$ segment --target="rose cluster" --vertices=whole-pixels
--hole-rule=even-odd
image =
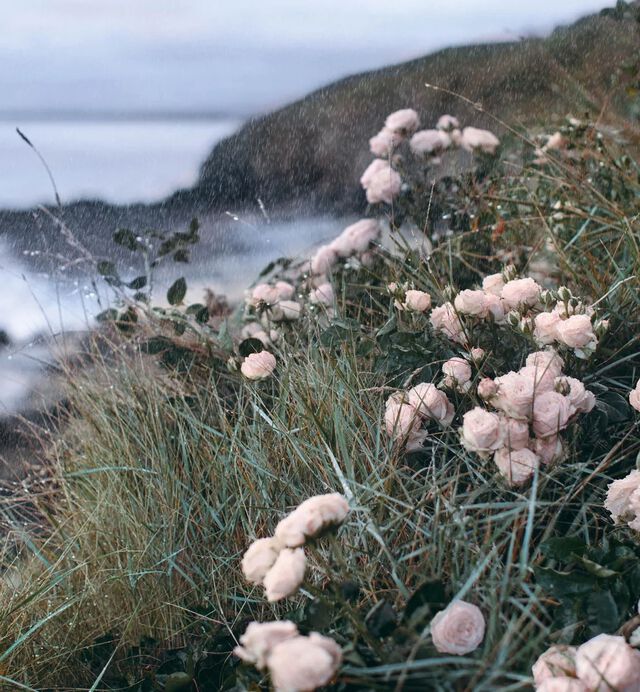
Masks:
[[[376,219],[362,219],[348,226],[330,243],[319,247],[310,260],[310,272],[314,275],[324,275],[331,271],[338,261],[352,256],[363,257],[368,254],[370,244],[380,236],[380,225]]]
[[[561,459],[564,453],[560,434],[578,414],[588,412],[595,406],[595,397],[578,379],[562,375],[563,361],[553,349],[530,353],[523,368],[492,379],[484,377],[478,384],[477,393],[494,411],[478,406],[463,415],[463,423],[460,433],[463,446],[484,458],[491,455],[501,474],[513,485],[520,485],[531,477],[541,462],[550,463]]]
[[[500,143],[499,139],[489,131],[473,127],[466,127],[461,130],[458,119],[450,115],[444,115],[440,117],[434,129],[419,130],[421,120],[414,109],[403,109],[392,113],[387,117],[381,131],[369,140],[370,151],[377,157],[367,168],[359,181],[366,193],[367,201],[371,204],[383,203],[391,204],[401,191],[402,179],[395,167],[401,161],[401,157],[394,154],[404,142],[408,142],[410,152],[417,158],[428,158],[431,163],[438,163],[440,154],[453,147],[460,147],[470,152],[481,151],[494,155]]]
[[[260,314],[267,314],[270,322],[280,322],[298,320],[302,314],[302,306],[298,301],[293,300],[296,291],[295,286],[288,282],[279,280],[273,284],[263,283],[257,285],[247,293],[245,300],[248,307],[254,309]]]
[[[640,378],[636,384],[635,389],[631,390],[628,396],[630,404],[635,410],[640,412]]]
[[[244,661],[253,665],[259,670],[268,670],[274,689],[279,692],[306,692],[327,685],[335,675],[342,662],[342,650],[334,640],[314,632],[305,637],[299,633],[295,624],[289,621],[276,621],[267,623],[251,622],[240,639],[240,645],[234,649],[234,654]]]
[[[265,379],[271,376],[276,366],[276,356],[265,350],[256,353],[252,353],[245,357],[241,365],[241,372],[248,380],[258,380]]]
[[[640,652],[630,646],[622,636],[600,634],[578,647],[560,645],[551,647],[538,658],[532,669],[535,687],[538,692],[631,692],[640,690]]]
[[[245,577],[249,582],[264,585],[267,599],[272,602],[280,600],[295,593],[304,579],[306,567],[306,558],[303,547],[307,539],[315,537],[327,529],[342,523],[349,512],[348,502],[339,492],[311,497],[300,504],[297,508],[278,523],[273,536],[254,541],[246,551],[242,560],[242,570]]]
[[[545,291],[533,278],[517,278],[512,267],[507,267],[503,272],[486,276],[480,289],[469,289],[459,292],[453,300],[433,309],[430,319],[433,329],[456,343],[467,345],[474,325],[483,321],[490,321],[495,324],[516,326],[525,333],[530,335],[539,346],[556,345],[573,351],[576,356],[585,358],[592,354],[598,343],[597,333],[602,333],[606,328],[606,321],[595,320],[594,310],[572,295],[565,286],[555,291]]]
[[[393,393],[387,400],[385,410],[385,425],[387,432],[393,439],[403,441],[408,451],[414,451],[420,448],[429,434],[422,426],[425,421],[432,420],[445,427],[450,425],[454,415],[454,408],[447,395],[431,383],[421,383],[406,391]]]

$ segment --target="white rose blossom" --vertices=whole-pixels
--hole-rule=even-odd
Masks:
[[[578,679],[584,683],[590,692],[632,692],[640,689],[640,652],[629,646],[623,637],[604,634],[600,634],[579,647],[576,654],[576,672]]]
[[[241,565],[244,576],[250,582],[256,584],[261,584],[266,574],[276,561],[282,546],[275,538],[270,537],[256,540],[250,546],[244,554]]]
[[[408,108],[395,111],[386,117],[385,124],[385,128],[390,131],[405,136],[413,133],[419,128],[420,124],[419,117],[415,110]]]
[[[422,291],[410,289],[406,291],[404,300],[402,307],[408,311],[420,313],[427,312],[431,307],[431,296],[427,293]]]
[[[485,629],[485,619],[479,608],[471,603],[456,599],[449,604],[447,608],[437,613],[431,622],[431,635],[435,648],[441,653],[446,653],[456,655],[464,655],[477,649],[484,639]]]
[[[494,461],[502,476],[508,481],[510,485],[518,486],[524,483],[532,477],[539,466],[539,458],[534,452],[527,448],[516,450],[510,450],[507,448],[502,448],[497,451],[494,456]]]
[[[454,415],[454,411],[453,406],[447,397],[445,393],[440,390],[432,383],[421,383],[407,391],[407,402],[423,417],[435,420],[441,424],[446,426],[450,424]]]
[[[298,632],[296,625],[289,621],[277,621],[275,622],[263,623],[253,622],[249,624],[243,635],[239,638],[240,644],[234,650],[234,654],[244,661],[252,664],[261,671],[267,667],[267,657],[277,644],[297,636]]]
[[[533,429],[537,437],[543,438],[550,436],[554,436],[561,430],[567,427],[571,415],[571,411],[569,401],[566,397],[554,391],[547,391],[536,395],[533,407]]]
[[[471,385],[472,371],[469,363],[464,359],[460,357],[453,357],[445,362],[442,366],[442,371],[445,375],[444,382],[445,386],[452,388],[458,389],[463,392],[469,391]]]
[[[303,581],[306,568],[306,557],[302,548],[284,548],[279,553],[275,562],[265,575],[263,581],[266,595],[268,602],[276,602],[295,593]]]
[[[566,676],[575,676],[575,659],[577,648],[566,645],[556,645],[549,648],[537,659],[532,668],[532,672],[536,686],[540,685],[544,681],[550,678]]]
[[[342,662],[342,653],[340,647],[331,639],[314,632],[308,636],[298,636],[287,639],[274,647],[269,654],[267,662],[272,682],[276,692],[308,692],[327,685],[335,675]]]
[[[307,539],[315,536],[326,528],[337,525],[343,522],[349,511],[349,506],[345,497],[338,492],[310,497],[300,504],[297,508],[278,523],[274,534],[281,544],[290,547],[297,547],[303,545]]]
[[[487,297],[484,291],[480,290],[472,290],[468,289],[462,291],[455,297],[454,304],[455,309],[460,313],[480,317],[486,317],[488,313],[488,308]]]
[[[640,496],[640,471],[634,469],[626,477],[616,480],[609,484],[604,506],[611,515],[613,522],[632,520],[635,514],[631,504],[631,499],[633,495]]]
[[[628,396],[630,404],[635,410],[640,412],[640,380],[638,380],[634,389],[630,391],[629,396]]]
[[[521,307],[531,307],[536,305],[540,299],[541,288],[533,279],[528,278],[510,280],[504,286],[501,293],[501,297],[508,309],[517,309]]]
[[[465,448],[482,456],[486,457],[496,450],[504,446],[505,440],[505,428],[499,416],[480,407],[476,407],[463,415],[463,425],[460,431],[462,444]]]
[[[267,378],[272,374],[276,366],[276,360],[274,355],[264,350],[260,352],[249,354],[242,363],[240,368],[243,375],[250,380],[258,380]]]

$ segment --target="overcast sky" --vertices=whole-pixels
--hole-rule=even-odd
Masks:
[[[186,111],[211,111],[241,115],[269,109],[343,75],[409,59],[449,45],[483,41],[506,40],[533,33],[544,34],[558,23],[565,23],[613,3],[600,0],[539,0],[532,2],[503,0],[0,0],[1,33],[0,38],[0,111]]]

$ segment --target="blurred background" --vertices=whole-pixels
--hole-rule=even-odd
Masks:
[[[42,166],[14,130],[17,125],[32,139],[50,164],[64,202],[93,196],[113,202],[154,201],[195,180],[200,163],[214,143],[235,130],[248,117],[271,110],[339,77],[421,56],[444,46],[510,40],[529,35],[545,35],[555,26],[604,7],[604,0],[541,0],[535,3],[464,0],[325,0],[321,2],[237,0],[27,0],[16,2],[3,1],[0,47],[0,208],[23,208],[52,200],[51,187]]]

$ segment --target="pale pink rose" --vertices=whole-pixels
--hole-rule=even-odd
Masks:
[[[366,268],[371,268],[375,261],[376,256],[376,252],[372,250],[360,254],[359,259],[362,266]]]
[[[383,202],[387,204],[391,204],[395,198],[399,195],[402,183],[400,175],[394,170],[390,168],[386,170],[379,171],[373,175],[366,190],[366,195],[367,201],[371,204],[375,204]]]
[[[537,437],[542,438],[550,436],[554,436],[561,430],[567,427],[571,413],[569,401],[566,397],[554,391],[547,391],[536,395],[533,406],[533,429]]]
[[[252,664],[261,671],[267,667],[267,658],[275,646],[284,641],[299,635],[296,625],[289,621],[277,621],[275,622],[263,623],[253,622],[249,624],[245,632],[239,639],[241,646],[237,646],[234,650],[234,654],[244,661]]]
[[[240,333],[241,339],[245,339],[252,338],[257,339],[262,342],[264,346],[271,346],[272,340],[270,336],[259,323],[255,322],[245,324]]]
[[[276,360],[274,356],[266,350],[261,352],[249,354],[244,360],[241,365],[241,372],[247,379],[254,380],[258,380],[267,378],[272,374],[276,366]]]
[[[522,306],[527,307],[531,307],[537,304],[540,298],[541,288],[532,278],[525,278],[521,279],[515,279],[506,283],[502,290],[501,297],[508,309],[517,309]]]
[[[390,169],[390,163],[388,160],[377,158],[372,161],[363,173],[360,179],[360,183],[363,189],[367,189],[374,175],[381,171]]]
[[[518,450],[509,450],[507,447],[497,450],[494,456],[494,461],[502,476],[512,485],[517,486],[524,483],[532,477],[539,466],[539,457],[532,451],[526,448]]]
[[[302,548],[283,548],[279,553],[274,565],[267,572],[263,580],[266,597],[269,602],[276,602],[295,593],[303,581],[306,568],[306,557]]]
[[[631,499],[634,494],[640,493],[640,471],[634,469],[626,477],[616,480],[609,484],[606,498],[604,504],[605,508],[611,515],[614,522],[621,520],[628,520],[633,518],[634,512],[631,505]]]
[[[543,151],[556,150],[560,150],[565,149],[567,145],[567,141],[561,132],[557,131],[552,135],[549,138],[546,143],[542,148]]]
[[[597,340],[594,334],[590,316],[584,314],[572,315],[572,316],[560,321],[557,326],[557,330],[558,340],[571,348],[578,349],[582,349],[588,346],[595,345]]]
[[[575,662],[576,648],[571,646],[563,645],[554,645],[548,649],[537,659],[532,668],[532,673],[536,686],[541,685],[543,681],[552,678],[567,676],[575,676]]]
[[[321,285],[309,293],[309,299],[312,304],[332,305],[334,301],[334,293],[332,285],[328,282]]]
[[[384,157],[388,158],[396,147],[402,142],[403,137],[384,127],[380,132],[369,140],[369,148],[372,154],[378,157]]]
[[[254,306],[261,302],[263,302],[271,305],[276,303],[280,297],[278,289],[274,286],[264,283],[255,286],[252,291],[250,302]]]
[[[491,315],[494,321],[498,324],[504,323],[506,316],[505,305],[501,298],[493,294],[487,293],[489,294],[485,294],[485,306],[487,315]]]
[[[504,431],[504,443],[507,448],[514,450],[519,450],[528,446],[529,442],[529,427],[526,421],[506,417],[502,419],[502,424]]]
[[[444,392],[440,391],[433,383],[420,383],[407,392],[407,398],[409,405],[415,409],[422,416],[435,420],[444,425],[449,425],[453,419],[454,411],[451,403]]]
[[[459,293],[454,300],[454,306],[459,313],[475,316],[486,317],[488,313],[487,301],[485,292],[481,290],[473,290],[467,289]]]
[[[485,350],[479,347],[474,347],[476,348],[472,348],[470,354],[473,361],[478,362],[480,361],[484,358],[485,354]]]
[[[529,379],[533,382],[535,389],[536,396],[541,393],[547,391],[553,391],[555,388],[557,378],[554,372],[549,369],[546,370],[535,366],[525,366],[518,371],[520,375]]]
[[[493,398],[491,403],[497,408],[501,410],[509,417],[520,419],[529,419],[532,414],[532,408],[534,396],[534,379],[512,371],[493,380],[498,387],[497,395]]]
[[[311,260],[310,269],[313,274],[325,274],[329,272],[336,263],[338,259],[337,252],[327,244],[317,249]]]
[[[311,497],[304,501],[292,512],[280,521],[276,527],[274,534],[276,539],[283,545],[292,548],[303,545],[307,538],[311,538],[328,528],[342,523],[349,512],[349,505],[344,496],[338,493],[331,493]]]
[[[487,456],[492,452],[502,447],[505,442],[505,430],[500,418],[497,414],[484,410],[478,406],[463,415],[463,425],[460,431],[462,444],[468,450],[477,453],[481,456]]]
[[[500,144],[500,140],[491,132],[487,130],[480,129],[473,127],[465,127],[462,132],[462,138],[461,143],[462,147],[468,151],[473,151],[477,149],[487,153],[494,154],[497,148]]]
[[[500,272],[495,274],[489,275],[484,278],[482,284],[482,288],[486,293],[501,297],[502,291],[505,285],[504,277]]]
[[[530,354],[526,360],[526,366],[537,368],[540,372],[547,373],[553,373],[554,377],[559,377],[565,364],[557,352],[552,349],[548,349],[546,350],[538,351]]]
[[[380,227],[377,219],[361,219],[361,220],[345,228],[340,237],[347,239],[351,247],[351,253],[356,254],[360,254],[368,250],[371,242],[376,240],[380,233]]]
[[[342,662],[342,653],[339,646],[332,640],[316,633],[311,633],[308,637],[300,636],[284,641],[273,648],[268,659],[268,666],[274,688],[278,692],[308,692],[327,685],[335,675]]]
[[[390,114],[385,121],[385,128],[395,133],[403,135],[411,134],[417,130],[420,125],[419,117],[415,110],[411,109],[401,109]]]
[[[447,114],[443,114],[438,120],[436,126],[437,129],[447,131],[453,129],[458,129],[460,126],[458,119],[455,117]]]
[[[404,309],[414,312],[427,312],[431,307],[431,296],[427,293],[422,291],[410,289],[406,291],[403,305]]]
[[[557,326],[560,321],[560,316],[554,312],[542,312],[534,317],[534,327],[533,336],[537,343],[541,345],[547,345],[552,343],[557,340]]]
[[[408,403],[399,403],[386,406],[385,415],[385,425],[388,435],[395,440],[400,440],[405,438],[412,433],[416,433],[420,430],[422,421],[418,412],[413,406]]]
[[[585,389],[584,385],[581,381],[571,377],[565,376],[559,376],[555,381],[556,387],[560,387],[567,391],[566,395],[569,401],[572,416],[578,413],[588,413],[594,408],[596,401],[595,395],[591,392]]]
[[[453,357],[445,362],[442,366],[442,371],[445,375],[445,386],[453,388],[458,388],[464,391],[468,391],[472,374],[471,366],[465,359],[458,357]]]
[[[640,411],[640,381],[639,379],[634,389],[630,391],[629,396],[628,396],[630,404],[635,410]]]
[[[547,464],[551,464],[562,460],[566,454],[560,437],[556,435],[543,438],[536,438],[533,442],[532,450],[540,457],[541,462]]]
[[[440,332],[453,341],[465,345],[467,342],[467,338],[459,318],[452,304],[447,302],[441,306],[434,308],[429,319],[435,332]]]
[[[279,280],[275,282],[275,287],[278,292],[278,298],[281,300],[289,300],[294,296],[295,292],[295,287],[288,282]]]
[[[563,676],[563,677],[546,678],[540,685],[536,687],[536,692],[590,692],[590,689],[586,687],[584,683],[577,679]]]
[[[244,576],[250,582],[254,584],[260,584],[263,580],[266,574],[276,561],[282,545],[275,539],[270,537],[256,540],[248,548],[243,557],[241,565]]]
[[[451,139],[447,133],[441,130],[436,129],[432,130],[420,130],[413,135],[409,143],[412,152],[418,156],[437,154],[448,148],[451,144]]]
[[[479,397],[486,400],[496,395],[498,391],[498,385],[490,378],[484,377],[478,384],[477,392]]]
[[[600,634],[579,647],[576,654],[576,670],[577,676],[586,686],[590,692],[632,692],[640,689],[640,653],[629,645],[622,636],[616,636],[605,634]]]
[[[464,655],[477,649],[482,642],[485,632],[485,619],[479,608],[473,604],[457,599],[448,604],[447,608],[437,613],[431,621],[431,634],[434,646],[441,653],[457,655]]]
[[[290,300],[279,300],[270,312],[270,317],[273,322],[292,321],[299,319],[302,315],[303,308],[301,304],[296,301]]]

